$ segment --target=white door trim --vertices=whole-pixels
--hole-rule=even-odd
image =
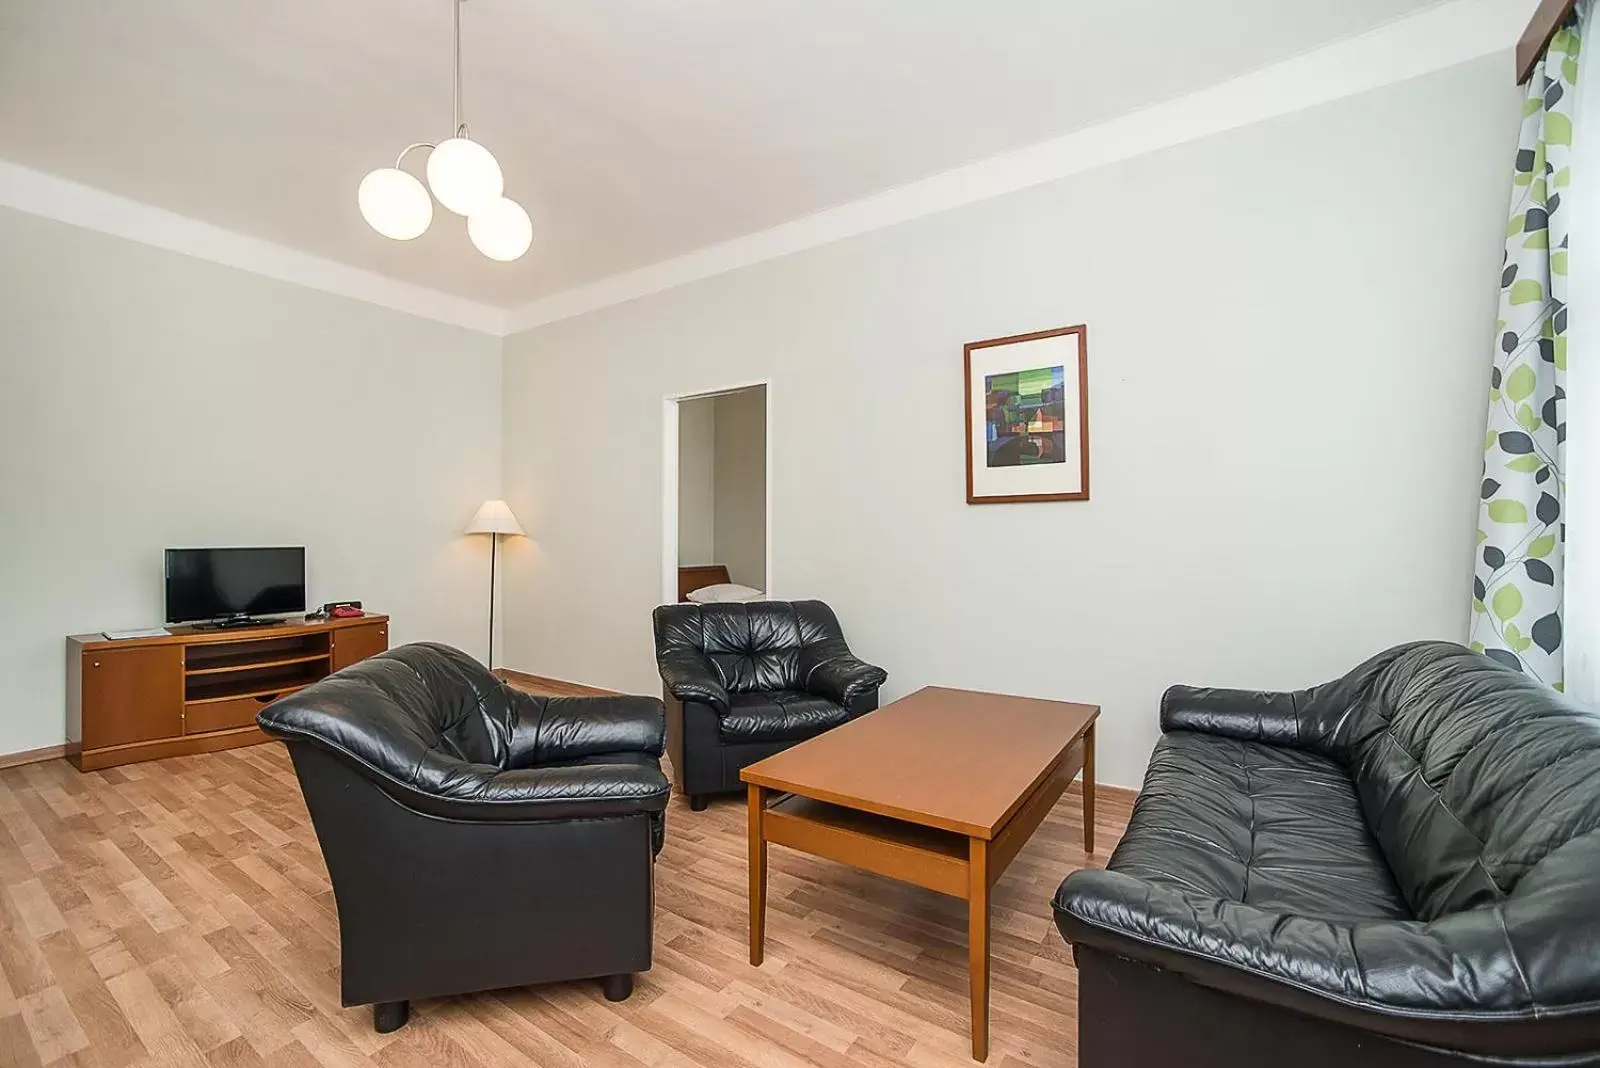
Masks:
[[[768,378],[717,386],[699,388],[666,395],[663,400],[662,530],[661,535],[662,555],[661,604],[675,603],[678,597],[679,465],[679,406],[681,402],[765,386],[765,546],[766,595],[771,598],[777,597],[773,571],[772,535],[773,527],[773,380]]]

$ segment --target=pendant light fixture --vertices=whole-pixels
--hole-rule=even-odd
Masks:
[[[454,53],[453,136],[439,143],[415,143],[402,150],[394,167],[374,170],[363,179],[358,190],[358,203],[363,217],[378,233],[396,240],[411,240],[426,231],[432,221],[434,198],[447,210],[466,217],[468,236],[476,248],[488,258],[505,262],[516,260],[530,248],[532,237],[532,222],[523,207],[503,195],[503,174],[490,150],[470,138],[469,127],[462,119],[461,88],[461,0],[452,0],[454,12]],[[425,169],[427,186],[401,167],[407,155],[417,149],[430,149]]]

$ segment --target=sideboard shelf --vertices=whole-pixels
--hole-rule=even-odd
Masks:
[[[256,744],[270,739],[255,726],[255,714],[269,702],[388,648],[388,616],[369,615],[344,619],[291,622],[218,631],[176,626],[156,637],[111,640],[98,633],[67,637],[67,758],[83,771],[158,758]]]
[[[205,704],[247,698],[268,697],[275,698],[303,688],[329,673],[324,669],[314,673],[303,672],[296,676],[230,684],[226,681],[219,683],[208,679],[209,685],[186,687],[185,705]]]
[[[186,666],[185,672],[188,677],[238,672],[247,670],[278,667],[296,664],[328,660],[331,654],[325,651],[318,653],[257,662],[249,659],[233,660],[225,664],[201,667]],[[219,656],[217,660],[225,659]]]

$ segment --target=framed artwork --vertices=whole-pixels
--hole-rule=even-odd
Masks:
[[[967,497],[968,504],[1089,500],[1087,326],[1080,325],[970,343],[964,349],[966,413]]]

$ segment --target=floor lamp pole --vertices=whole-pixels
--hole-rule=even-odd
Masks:
[[[500,533],[491,533],[491,583],[489,603],[489,625],[488,650],[486,662],[486,666],[492,670],[496,584],[497,550]]]

